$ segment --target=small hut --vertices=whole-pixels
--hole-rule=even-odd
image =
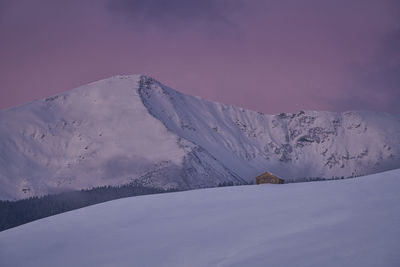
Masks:
[[[256,177],[256,184],[264,184],[268,183],[273,184],[284,184],[284,180],[267,171],[267,172],[264,173]]]

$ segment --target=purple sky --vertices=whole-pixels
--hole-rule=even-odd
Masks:
[[[58,93],[92,81],[118,74],[147,74],[180,91],[215,101],[231,104],[267,113],[292,112],[300,110],[376,110],[400,113],[400,2],[396,0],[264,0],[241,1],[229,0],[105,0],[92,1],[79,0],[0,0],[0,108],[5,108]]]

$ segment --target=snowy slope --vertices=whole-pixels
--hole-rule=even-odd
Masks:
[[[19,227],[0,232],[0,266],[142,266],[230,266],[321,267],[370,267],[382,266],[389,267],[400,266],[400,169],[388,172],[347,180],[276,185],[244,186],[197,190],[148,196],[135,197],[108,202],[36,221]]]
[[[167,130],[162,123],[150,115],[142,103],[137,90],[140,76],[118,76],[112,78],[92,83],[49,98],[0,112],[0,199],[11,199],[57,192],[61,190],[87,188],[95,186],[125,184],[138,179],[142,184],[165,188],[186,188],[211,186],[226,181],[241,181],[208,153],[196,145],[183,139]]]
[[[249,181],[259,174],[269,170],[285,178],[295,178],[318,177],[325,178],[358,176],[400,167],[400,116],[375,112],[346,112],[342,113],[307,111],[302,111],[296,114],[265,115],[261,113],[218,103],[210,102],[197,97],[183,94],[165,86],[150,78],[144,78],[139,91],[145,105],[153,115],[165,124],[167,128],[188,140],[200,145],[236,173]]]
[[[223,182],[243,183],[253,181],[255,176],[268,170],[288,180],[292,179],[346,177],[368,174],[400,167],[400,117],[386,113],[356,112],[335,113],[310,111],[293,114],[267,115],[231,106],[207,101],[200,98],[183,94],[165,86],[149,77],[137,75],[114,77],[89,84],[43,100],[36,101],[0,112],[0,199],[15,199],[73,189],[78,189],[104,185],[117,185],[136,181],[149,186],[184,189],[215,186]]]

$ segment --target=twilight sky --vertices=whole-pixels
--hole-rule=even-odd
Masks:
[[[400,1],[394,0],[163,0],[0,0],[0,108],[5,108],[55,94],[86,83],[118,74],[147,74],[182,92],[221,102],[267,113],[294,112],[301,110],[374,110],[400,113]]]

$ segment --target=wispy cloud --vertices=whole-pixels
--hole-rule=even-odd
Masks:
[[[122,15],[129,20],[127,21],[137,28],[146,27],[152,27],[163,30],[171,31],[186,29],[195,27],[210,31],[217,31],[221,30],[228,31],[237,31],[237,26],[234,20],[234,14],[238,13],[242,4],[242,0],[150,0],[113,0],[109,2],[108,7],[112,14],[119,16]]]
[[[368,64],[361,64],[352,66],[351,71],[351,81],[343,86],[342,93],[335,99],[327,99],[334,109],[345,110],[354,109],[377,110],[383,110],[400,113],[399,102],[400,104],[400,27],[399,29],[384,35],[378,42],[378,46],[373,56]]]

